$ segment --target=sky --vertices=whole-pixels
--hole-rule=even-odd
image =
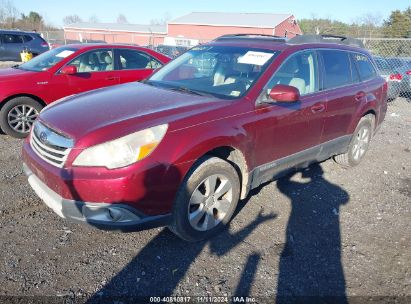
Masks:
[[[10,0],[21,13],[27,13],[31,11],[36,11],[43,15],[47,22],[55,26],[62,26],[64,16],[75,14],[79,15],[82,19],[87,20],[92,16],[96,16],[100,22],[116,22],[118,14],[124,14],[129,23],[147,24],[153,19],[160,19],[166,14],[175,18],[191,12],[241,12],[264,13],[292,13],[297,19],[316,17],[332,18],[349,23],[366,14],[372,14],[381,17],[381,21],[389,16],[390,12],[397,9],[402,10],[411,5],[410,0],[325,0],[284,0],[280,1],[274,0],[160,0],[147,1],[143,0],[46,0]]]

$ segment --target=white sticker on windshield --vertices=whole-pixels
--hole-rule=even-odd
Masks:
[[[248,51],[246,54],[238,59],[238,63],[249,64],[257,65],[262,66],[275,54],[269,53],[252,51]]]
[[[56,57],[66,58],[67,57],[73,54],[75,52],[70,50],[69,50],[65,50],[61,52],[57,54],[56,53]]]

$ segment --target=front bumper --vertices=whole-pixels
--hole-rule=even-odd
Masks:
[[[24,171],[28,178],[28,182],[36,193],[45,203],[49,207],[57,214],[61,217],[77,222],[85,223],[100,229],[110,230],[131,231],[137,231],[157,227],[169,225],[171,218],[171,214],[151,216],[145,215],[128,205],[119,203],[114,204],[104,203],[96,203],[71,200],[65,199],[55,192],[40,180],[30,169],[26,164],[23,164]]]

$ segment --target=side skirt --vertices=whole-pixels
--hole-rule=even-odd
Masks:
[[[323,161],[333,156],[346,152],[351,141],[352,135],[346,135],[321,144],[296,153],[291,155],[257,167],[250,172],[250,179],[249,190],[251,190],[266,182],[277,179],[287,174],[296,170],[306,168],[311,164]]]

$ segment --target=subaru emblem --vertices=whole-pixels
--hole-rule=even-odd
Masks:
[[[47,142],[47,136],[46,132],[42,131],[44,132],[41,132],[39,136],[39,140],[44,144],[48,143]]]

